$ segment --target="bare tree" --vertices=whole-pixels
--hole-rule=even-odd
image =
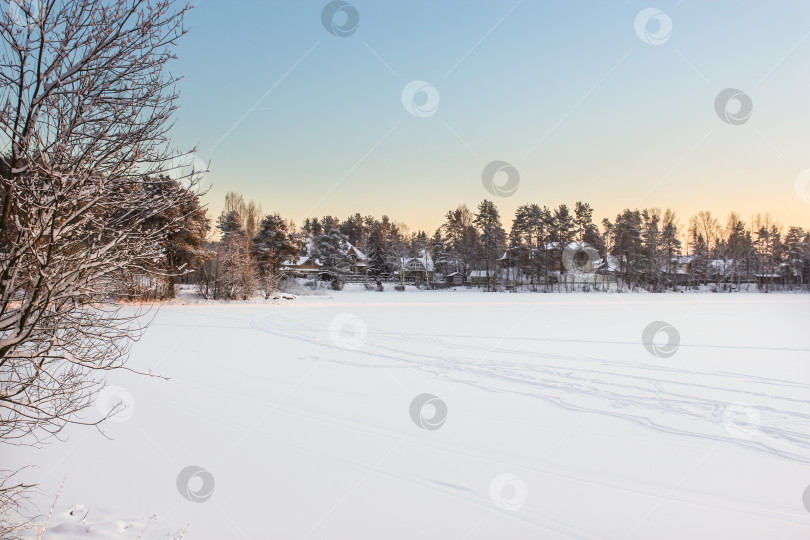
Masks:
[[[244,196],[238,192],[232,191],[228,191],[225,196],[225,200],[220,219],[224,219],[227,214],[234,211],[238,213],[242,221],[249,238],[252,238],[258,230],[262,217],[262,209],[261,205],[252,199],[245,201]]]
[[[10,151],[0,158],[0,355],[0,441],[24,443],[58,433],[68,423],[80,423],[78,413],[90,405],[102,384],[98,372],[124,367],[130,345],[143,329],[142,311],[109,304],[110,297],[121,294],[123,277],[147,273],[150,266],[166,254],[162,243],[183,216],[159,221],[160,225],[144,226],[149,220],[196,197],[200,170],[172,180],[168,175],[181,155],[170,146],[168,135],[176,105],[175,79],[167,70],[177,40],[185,33],[183,18],[188,6],[175,7],[173,0],[12,0],[18,8],[0,14],[0,135]],[[162,183],[179,180],[184,189],[150,189]]]
[[[717,242],[721,234],[721,227],[718,220],[712,216],[711,211],[700,211],[697,215],[690,218],[690,228],[694,228],[700,236],[702,236],[708,249],[710,258],[714,256]]]
[[[19,538],[18,534],[31,529],[33,524],[30,518],[25,515],[31,508],[29,498],[30,490],[35,486],[15,480],[15,476],[21,471],[0,470],[0,517],[0,538]]]

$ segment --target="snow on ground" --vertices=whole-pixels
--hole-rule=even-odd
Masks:
[[[64,478],[64,487],[44,539],[130,538],[168,538],[190,523],[185,538],[410,539],[416,538],[647,539],[802,539],[810,537],[810,421],[810,295],[499,294],[409,291],[402,293],[353,290],[253,304],[179,303],[162,307],[147,335],[134,347],[130,366],[171,377],[169,381],[123,373],[112,373],[98,409],[122,400],[132,406],[106,428],[110,441],[89,427],[67,429],[68,440],[37,449],[2,448],[3,468],[38,463],[29,479],[42,482],[41,510],[46,511]],[[644,329],[661,320],[679,333],[677,349],[662,330],[648,347],[641,343]]]

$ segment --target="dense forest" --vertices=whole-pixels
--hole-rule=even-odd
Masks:
[[[714,284],[713,290],[804,290],[810,276],[810,232],[796,226],[783,227],[766,213],[747,220],[732,212],[723,222],[707,210],[690,217],[684,225],[672,209],[626,209],[610,220],[594,223],[592,206],[584,202],[553,207],[527,203],[518,208],[507,227],[495,204],[485,199],[473,211],[464,204],[447,211],[442,225],[434,231],[415,230],[384,215],[379,218],[356,213],[343,219],[330,215],[306,218],[300,226],[274,213],[263,214],[260,204],[231,191],[213,228],[196,214],[195,226],[171,241],[171,269],[184,275],[183,282],[197,284],[205,297],[228,299],[247,298],[258,292],[268,295],[283,287],[284,279],[297,275],[294,263],[301,260],[317,261],[317,271],[310,276],[340,289],[345,281],[406,282],[405,264],[410,260],[424,261],[425,271],[414,284],[432,289],[454,285],[476,285],[488,290],[521,289],[543,291],[600,290],[686,290]],[[173,287],[163,287],[157,296],[171,296]],[[358,253],[364,260],[360,269],[355,265]]]

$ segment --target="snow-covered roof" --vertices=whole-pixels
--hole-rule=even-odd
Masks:
[[[354,245],[348,242],[346,242],[347,247],[345,252],[348,256],[348,254],[352,254],[356,256],[358,260],[367,260],[368,257]]]
[[[302,256],[295,262],[287,260],[283,262],[283,266],[293,267],[306,265],[310,260],[317,266],[322,266],[318,259],[312,259],[308,256]]]
[[[409,265],[412,261],[418,261],[420,265],[424,267],[426,271],[434,271],[434,263],[430,255],[426,254],[423,249],[417,257],[405,257],[401,258],[400,263],[401,267],[405,267]]]
[[[719,259],[715,259],[708,262],[708,267],[714,270],[724,271],[731,267],[731,262]]]

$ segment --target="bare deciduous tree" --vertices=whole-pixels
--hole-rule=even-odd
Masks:
[[[30,509],[29,492],[34,486],[17,481],[14,477],[21,471],[0,470],[0,538],[6,539],[19,538],[18,534],[31,529],[32,521],[24,515]],[[10,520],[6,516],[14,516]]]
[[[38,440],[57,433],[68,423],[82,421],[77,414],[90,405],[103,383],[95,373],[123,367],[130,345],[144,327],[140,311],[109,304],[110,298],[122,293],[122,277],[146,273],[164,253],[163,241],[180,216],[149,226],[144,225],[153,217],[196,197],[200,170],[180,178],[183,189],[149,189],[169,180],[167,174],[181,156],[170,145],[168,135],[176,105],[175,77],[166,70],[176,42],[185,32],[183,18],[188,6],[176,7],[173,0],[11,0],[17,8],[0,13],[2,52],[0,59],[0,135],[9,149],[0,160],[0,430],[3,442]]]

